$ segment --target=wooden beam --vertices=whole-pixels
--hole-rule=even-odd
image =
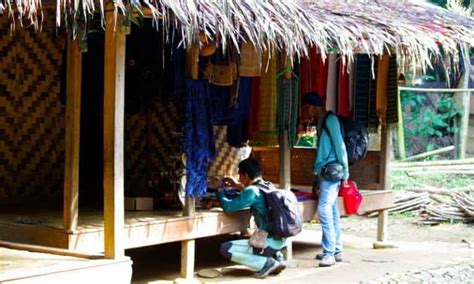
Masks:
[[[122,22],[120,12],[115,16],[113,11],[106,11],[104,81],[104,177],[104,249],[106,258],[115,259],[124,257],[124,88],[125,66],[125,56],[126,36],[124,32],[120,27],[120,23]]]
[[[35,245],[19,243],[3,241],[0,241],[0,247],[3,247],[11,249],[19,250],[23,250],[31,252],[44,253],[57,255],[77,257],[81,258],[92,259],[99,259],[103,258],[103,255],[91,253],[77,252],[66,249]]]
[[[67,46],[67,53],[66,102],[66,118],[65,141],[65,164],[63,206],[63,227],[65,231],[72,232],[76,230],[78,222],[79,178],[79,163],[80,141],[80,125],[81,103],[81,83],[82,61],[82,55],[79,46],[78,40],[68,39]]]
[[[279,187],[282,189],[290,190],[291,186],[291,149],[289,148],[288,137],[288,132],[286,129],[279,138]]]

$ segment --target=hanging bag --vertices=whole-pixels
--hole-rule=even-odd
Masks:
[[[257,50],[253,44],[243,42],[240,48],[240,58],[239,71],[239,75],[243,77],[254,77],[261,76],[262,58],[261,54]]]
[[[213,66],[212,70],[212,74],[209,80],[210,83],[219,86],[232,86],[238,75],[237,72],[237,64],[233,61],[232,54],[232,50],[227,50],[227,56],[221,56],[226,59],[220,60],[216,60]]]
[[[363,197],[359,191],[355,182],[351,180],[347,180],[348,186],[344,187],[342,183],[341,184],[339,189],[339,193],[338,195],[342,197],[344,202],[344,207],[347,215],[350,215],[358,213],[361,204],[363,199]]]

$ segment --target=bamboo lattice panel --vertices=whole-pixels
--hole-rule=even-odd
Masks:
[[[125,177],[125,190],[128,192],[132,192],[136,194],[140,194],[136,191],[144,190],[146,188],[147,178],[147,160],[146,156],[147,152],[147,129],[146,112],[141,112],[136,114],[127,114],[125,118]]]
[[[236,176],[238,172],[238,165],[239,161],[243,159],[246,154],[246,147],[240,148],[231,147],[227,142],[227,127],[223,126],[214,126],[214,133],[216,141],[216,156],[215,160],[209,166],[208,175],[213,176],[217,176],[221,177],[228,176]]]
[[[62,188],[64,166],[64,107],[59,100],[60,88],[60,79],[65,38],[56,35],[56,31],[49,29],[46,22],[42,32],[36,32],[30,29],[18,29],[10,34],[10,23],[6,14],[0,17],[0,197],[48,195],[57,192]]]

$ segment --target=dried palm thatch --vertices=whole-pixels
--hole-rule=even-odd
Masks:
[[[413,66],[420,65],[424,67],[429,66],[434,56],[440,58],[440,43],[445,54],[457,55],[474,45],[474,19],[456,14],[422,1],[397,0],[261,0],[112,0],[116,11],[129,16],[134,12],[141,13],[144,9],[148,10],[156,21],[163,21],[163,27],[172,31],[178,30],[182,38],[182,44],[186,46],[199,42],[198,36],[201,31],[225,48],[230,44],[237,47],[241,40],[252,42],[258,49],[265,50],[272,46],[291,54],[307,56],[309,46],[316,46],[325,58],[326,53],[333,50],[343,55],[345,60],[352,60],[355,52],[361,52],[378,55],[394,47],[403,62],[409,62]],[[101,0],[42,0],[56,9],[56,26],[67,25],[86,28],[95,13],[100,12],[102,19],[107,1]],[[13,19],[25,19],[40,28],[42,12],[42,4],[41,0],[0,0],[0,13],[6,13]],[[410,57],[410,61],[403,60]]]

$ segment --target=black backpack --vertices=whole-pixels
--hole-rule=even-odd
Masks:
[[[334,115],[338,118],[340,125],[342,134],[345,144],[348,157],[349,166],[360,160],[364,158],[367,154],[368,147],[369,143],[368,132],[366,128],[356,121],[350,118],[337,116],[333,112],[329,111],[326,115],[323,122],[327,132],[330,132],[327,128],[326,121],[328,115]]]
[[[283,238],[294,236],[301,232],[303,223],[296,196],[289,190],[280,190],[275,188],[271,182],[259,182],[255,184],[264,195],[265,197],[267,212],[267,222],[269,226],[268,230],[272,235]]]

